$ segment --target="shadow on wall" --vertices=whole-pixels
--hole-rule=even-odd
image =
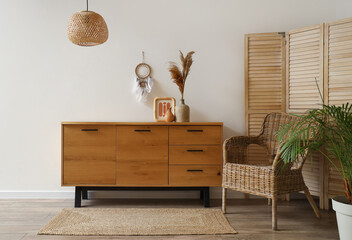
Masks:
[[[232,136],[242,136],[245,135],[240,133],[236,131],[235,131],[232,129],[226,126],[225,125],[224,123],[223,130],[223,138],[224,140]]]
[[[204,122],[209,121],[207,114],[205,114],[197,109],[196,107],[192,107],[192,105],[187,103],[190,107],[190,121],[198,122],[196,121]],[[176,101],[178,101],[177,99]],[[177,103],[176,104],[177,106]]]

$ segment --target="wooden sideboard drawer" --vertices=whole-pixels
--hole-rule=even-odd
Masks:
[[[134,186],[155,186],[153,185],[160,186],[168,185],[168,126],[117,126],[117,181],[117,185]]]
[[[115,172],[116,167],[115,152],[116,139],[115,126],[79,125],[68,125],[63,127],[63,185],[101,184],[115,184]]]
[[[215,144],[221,144],[221,128],[218,126],[170,126],[169,133],[170,131],[170,140],[169,140],[171,145],[180,145]]]
[[[215,166],[193,165],[169,165],[169,185],[172,186],[221,186],[221,173],[220,166]]]
[[[169,164],[210,164],[219,165],[220,163],[219,159],[221,158],[221,145],[182,145],[178,146],[174,145],[169,147]]]

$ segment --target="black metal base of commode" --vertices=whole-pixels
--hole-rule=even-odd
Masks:
[[[88,191],[200,191],[200,198],[203,202],[203,203],[206,208],[210,206],[210,194],[209,187],[89,187],[85,187],[79,186],[81,187],[75,187],[75,207],[77,208],[81,207],[81,202],[82,198],[84,200],[88,199]]]

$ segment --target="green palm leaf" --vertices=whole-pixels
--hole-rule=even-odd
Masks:
[[[308,111],[304,116],[297,116],[296,120],[283,125],[277,133],[277,138],[280,143],[281,159],[286,163],[293,163],[307,151],[310,157],[314,152],[319,152],[323,154],[338,171],[341,175],[345,183],[346,194],[352,205],[352,199],[351,195],[352,189],[352,104],[346,103],[341,106],[329,105],[323,105],[321,109],[315,109]]]

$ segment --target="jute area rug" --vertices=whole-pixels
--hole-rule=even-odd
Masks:
[[[234,234],[236,232],[230,225],[225,217],[219,209],[208,209],[162,208],[80,208],[76,209],[64,209],[37,233],[43,235],[64,235],[87,236],[91,235],[98,236],[127,235],[163,235],[224,234]]]

